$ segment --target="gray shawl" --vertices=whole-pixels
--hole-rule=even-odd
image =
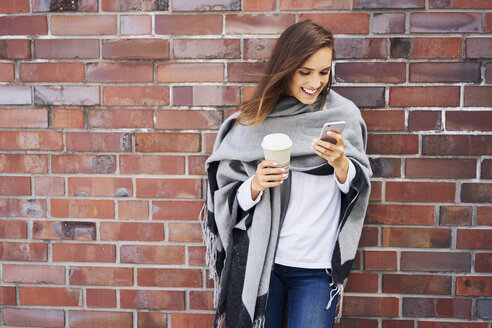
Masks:
[[[236,124],[238,113],[231,115],[222,125],[217,136],[212,154],[205,163],[209,181],[202,221],[207,249],[207,262],[215,285],[214,302],[217,309],[216,328],[225,314],[228,327],[263,327],[268,291],[278,238],[289,197],[290,187],[290,178],[280,187],[266,189],[257,205],[244,213],[237,204],[236,193],[240,184],[255,174],[257,164],[264,158],[260,144],[264,136],[271,133],[286,133],[293,141],[291,160],[291,170],[315,174],[333,174],[333,168],[322,158],[313,153],[311,147],[312,139],[318,137],[324,123],[343,120],[348,123],[342,134],[346,144],[345,154],[356,166],[359,187],[348,193],[353,196],[346,200],[345,210],[341,213],[338,237],[332,261],[332,277],[338,293],[342,291],[356,254],[369,197],[371,169],[365,152],[366,140],[366,127],[356,106],[350,101],[330,90],[322,110],[318,110],[320,104],[306,105],[291,97],[281,97],[269,117],[255,128]]]

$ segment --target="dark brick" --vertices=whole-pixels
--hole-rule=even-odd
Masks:
[[[492,136],[488,135],[424,135],[422,138],[422,155],[479,155],[492,155]]]
[[[472,225],[472,207],[468,206],[441,206],[439,216],[439,225],[447,225],[468,226]]]
[[[409,131],[423,131],[440,130],[442,129],[441,122],[441,111],[410,111],[408,117],[408,127]]]
[[[341,318],[340,322],[339,323],[335,323],[333,327],[336,328],[378,328],[378,324],[377,320],[368,319],[350,318]]]
[[[463,229],[459,229],[457,236],[457,248],[472,249],[492,249],[492,244],[490,241],[492,238],[492,230],[480,229],[472,229],[474,230],[468,229],[469,230]]]
[[[492,160],[490,160],[484,159],[481,166],[481,178],[484,179],[492,179]]]
[[[410,294],[420,294],[443,295],[451,295],[452,280],[451,276],[428,275],[404,274],[384,274],[382,278],[382,289],[383,293]]]
[[[445,63],[442,62],[438,63],[410,63],[410,82],[476,82],[480,82],[481,76],[480,68],[482,64],[478,63]]]
[[[455,107],[460,105],[460,88],[456,86],[390,86],[390,96],[389,105],[393,107],[442,107],[444,106]]]
[[[409,38],[390,38],[390,57],[395,58],[406,58],[410,57],[411,53],[412,53],[413,43],[411,39]]]
[[[461,201],[468,203],[492,203],[492,183],[486,184],[488,183],[463,183],[461,190]]]
[[[492,38],[466,38],[466,58],[492,58]]]
[[[370,158],[370,162],[374,177],[401,177],[401,159],[391,158]]]
[[[405,112],[402,110],[363,110],[361,113],[369,131],[405,131]]]
[[[492,272],[492,253],[478,253],[478,251],[475,255],[475,271],[478,272]]]
[[[492,111],[450,111],[446,113],[446,130],[465,131],[492,131]]]
[[[471,254],[462,252],[402,252],[400,262],[400,271],[413,271],[436,272],[469,272],[471,269]]]
[[[485,75],[485,82],[488,83],[492,83],[492,63],[486,63],[485,66],[486,70]],[[491,16],[492,18],[492,15]]]
[[[335,44],[335,59],[363,59],[382,58],[386,58],[387,51],[386,50],[387,43],[386,39],[382,38],[345,38],[341,37],[336,39]]]
[[[455,183],[441,182],[420,182],[398,181],[389,181],[386,185],[386,200],[400,202],[455,202],[455,191],[456,187]]]
[[[474,159],[436,158],[406,158],[405,173],[407,178],[437,178],[448,179],[467,178],[471,179],[476,177],[476,160]]]
[[[335,67],[336,77],[337,81],[348,82],[363,82],[374,83],[378,82],[399,83],[404,82],[406,75],[406,63],[390,62],[383,63],[375,62],[370,62],[368,63],[338,63]]]
[[[382,241],[381,245],[384,247],[401,247],[424,248],[447,248],[451,246],[451,232],[449,229],[429,228],[410,228],[388,227],[382,227]]]
[[[372,24],[373,33],[386,33],[399,34],[405,32],[405,23],[406,19],[404,13],[375,13],[373,16],[373,26]]]
[[[458,299],[454,298],[450,299],[435,298],[437,299],[429,298],[403,298],[403,316],[416,317],[459,318],[471,318],[472,303],[472,299]]]
[[[410,32],[435,33],[440,33],[447,32],[451,33],[464,32],[481,32],[482,28],[482,17],[481,13],[470,13],[442,12],[417,12],[419,13],[413,12],[410,17]]]
[[[333,87],[333,90],[338,93],[354,102],[358,107],[380,107],[384,106],[385,102],[385,87]]]
[[[477,315],[478,318],[491,321],[492,317],[492,299],[477,299],[476,307]]]
[[[466,86],[464,93],[464,105],[472,107],[492,107],[492,86]]]
[[[366,222],[370,224],[404,225],[435,225],[435,217],[434,205],[420,205],[388,204],[369,204],[366,216]]]
[[[414,328],[414,321],[412,320],[383,320],[382,322],[383,326],[381,327],[386,328]]]
[[[418,135],[402,134],[371,134],[368,139],[367,148],[367,154],[418,154]]]
[[[396,0],[391,1],[385,0],[354,0],[354,9],[370,9],[403,8],[425,8],[425,0]]]
[[[492,226],[492,206],[481,206],[477,207],[477,225],[485,225]]]

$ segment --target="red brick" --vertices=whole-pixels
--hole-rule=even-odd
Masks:
[[[397,253],[393,251],[364,251],[364,262],[365,270],[388,271],[393,271],[397,270]]]
[[[478,107],[488,107],[492,106],[492,86],[466,86],[464,92],[464,102],[465,106]]]
[[[27,287],[19,286],[19,297],[21,305],[30,305],[53,306],[82,306],[82,290],[77,288],[49,287]]]
[[[196,15],[184,15],[175,14],[171,15],[155,15],[155,34],[172,35],[216,35],[222,33],[222,15],[200,15],[198,20]]]
[[[161,287],[201,287],[202,283],[202,271],[199,269],[164,269],[144,268],[140,268],[136,270],[138,279],[137,282],[138,286]]]
[[[394,181],[386,183],[386,200],[390,201],[407,202],[455,202],[455,190],[456,186],[454,183],[440,182],[399,182]]]
[[[466,58],[492,58],[492,38],[466,38]]]
[[[161,246],[139,245],[123,245],[120,249],[120,261],[123,263],[155,264],[178,265],[185,264],[185,251],[184,246],[171,245]]]
[[[52,243],[52,256],[54,262],[115,262],[115,245],[101,244],[84,244],[62,243]]]
[[[472,207],[468,206],[440,206],[439,219],[439,225],[447,225],[468,226],[472,225]]]
[[[492,249],[492,245],[490,241],[492,237],[492,230],[483,230],[475,229],[471,230],[459,229],[457,236],[457,248],[474,249]]]
[[[133,269],[124,267],[70,267],[69,272],[69,281],[70,285],[85,285],[108,286],[131,286],[133,283]]]
[[[387,158],[379,157],[377,158],[370,158],[370,163],[373,173],[373,177],[401,177],[401,159],[393,158]]]
[[[415,33],[439,33],[478,32],[482,32],[482,17],[481,13],[440,12],[439,13],[433,12],[425,12],[415,13],[416,12],[410,14],[410,32]]]
[[[336,77],[337,78],[344,82],[352,82],[379,83],[383,82],[392,83],[400,83],[405,82],[406,76],[406,63],[388,62],[384,63],[382,62],[378,62],[356,63],[352,62],[350,63],[337,63],[335,67]]]
[[[0,260],[5,261],[24,261],[43,262],[47,261],[47,243],[35,243],[13,242],[0,242]]]
[[[174,291],[148,290],[141,289],[137,290],[120,290],[120,304],[121,308],[151,309],[178,310],[185,310],[185,295],[184,291],[172,290]]]
[[[394,38],[390,39],[391,43],[391,57],[420,58],[462,58],[462,38],[438,38],[434,37],[430,38],[423,37],[421,38]]]
[[[463,299],[449,298],[445,299],[441,298],[403,298],[402,312],[403,316],[410,317],[423,317],[452,318],[471,318],[472,303],[472,299]]]
[[[0,86],[0,104],[14,105],[31,104],[31,88],[28,86],[6,85],[8,86]]]
[[[157,65],[157,82],[198,82],[224,82],[224,64],[220,63],[163,63]]]
[[[412,320],[384,320],[384,318],[382,322],[383,326],[381,327],[386,328],[414,328],[414,321]]]
[[[432,252],[427,251],[423,252],[402,252],[400,259],[400,271],[413,271],[436,272],[469,272],[471,269],[471,254],[462,252]]]
[[[87,307],[92,308],[90,307],[101,308],[116,308],[116,291],[108,289],[86,289],[86,297]]]
[[[0,221],[0,238],[5,239],[27,239],[27,222],[19,220],[9,220],[7,221]]]
[[[113,197],[131,197],[133,192],[132,178],[125,178],[97,177],[90,178],[92,177],[72,178],[68,178],[68,196],[83,196],[102,197],[106,196]]]
[[[406,225],[435,225],[434,212],[434,206],[428,205],[404,205],[400,204],[396,205],[388,204],[369,204],[367,211],[367,223],[374,224],[399,225],[399,224]]]
[[[120,152],[131,151],[132,146],[131,143],[131,134],[127,133],[109,132],[108,133],[102,132],[68,132],[66,135],[66,147],[68,151],[80,151],[103,152]]]
[[[422,136],[422,154],[427,155],[483,155],[492,154],[492,136],[484,135],[431,135],[425,136]]]
[[[485,24],[486,24],[485,28],[485,32],[488,33],[492,33],[492,13],[486,13]]]
[[[451,63],[442,62],[438,63],[410,63],[410,74],[409,78],[410,82],[476,82],[476,83],[481,81],[480,63]]]
[[[198,152],[200,148],[200,135],[195,133],[159,133],[135,133],[135,144],[137,152]]]
[[[58,131],[0,131],[0,149],[5,150],[62,150],[62,133]]]
[[[322,1],[316,0],[299,1],[297,0],[280,0],[280,10],[284,10],[288,11],[295,10],[328,10],[347,9],[351,9],[350,2],[349,0]]]
[[[225,30],[226,34],[274,34],[281,33],[286,28],[295,22],[295,17],[291,14],[230,14],[226,15]]]
[[[359,244],[360,247],[365,247],[378,246],[378,244],[379,232],[377,227],[364,227],[362,231],[362,232]]]
[[[0,40],[0,59],[26,59],[31,58],[31,41],[26,39],[10,39],[8,40]]]
[[[243,57],[246,59],[265,59],[269,58],[271,54],[276,43],[276,39],[270,38],[245,38],[243,41]]]
[[[169,41],[161,39],[119,39],[115,40],[103,40],[102,44],[103,48],[102,54],[103,58],[112,59],[169,59]],[[128,65],[131,63],[126,63],[123,65]],[[145,63],[139,63],[142,65]]]
[[[26,13],[30,11],[30,9],[29,0],[11,0],[9,1],[0,3],[0,13],[4,14],[15,13]]]
[[[483,159],[481,166],[481,178],[484,179],[492,179],[492,160]]]
[[[472,179],[476,177],[476,161],[473,159],[452,159],[430,158],[408,158],[406,161],[406,172],[405,176],[408,178],[437,178],[447,179],[468,178]]]
[[[365,110],[360,111],[369,131],[403,131],[405,128],[405,112],[401,110]]]
[[[61,266],[45,265],[31,265],[9,264],[3,264],[3,281],[11,283],[32,284],[65,284],[65,268]]]
[[[52,4],[50,0],[32,0],[32,12],[71,12],[69,11],[77,12],[93,12],[97,11],[97,0],[78,0],[77,3],[73,2],[52,2]]]
[[[228,82],[258,82],[260,79],[266,67],[266,63],[262,62],[231,62],[227,64],[228,78]]]
[[[48,128],[48,111],[44,109],[15,108],[15,109],[6,108],[4,109],[0,109],[0,116],[2,117],[2,121],[0,123],[0,128]]]
[[[492,277],[476,276],[475,277],[471,276],[457,276],[456,279],[456,295],[465,296],[492,296]]]
[[[154,198],[200,198],[201,192],[201,179],[153,179],[137,178],[136,183],[136,189],[137,197]]]
[[[363,59],[382,58],[386,58],[387,54],[387,40],[383,38],[345,38],[341,37],[336,39],[335,46],[335,58],[340,59]]]
[[[141,220],[145,220],[149,219],[149,205],[147,201],[131,200],[126,201],[118,201],[118,218],[123,220],[128,219],[135,220],[133,219]]]
[[[88,126],[94,128],[154,128],[153,117],[153,110],[149,109],[94,109],[88,110]]]
[[[368,13],[324,13],[322,14],[299,14],[299,21],[302,21],[310,19],[328,29],[335,34],[369,34],[369,25],[370,17]]]
[[[74,85],[64,85],[60,86],[58,85],[48,86],[40,85],[35,87],[35,93],[34,100],[36,104],[41,105],[84,105],[86,106],[99,104],[99,87],[91,85],[78,86]]]
[[[3,316],[3,323],[6,325],[25,326],[44,327],[54,327],[61,328],[65,327],[65,319],[64,310],[23,308],[9,308],[5,307],[2,312]]]
[[[96,227],[94,222],[81,222],[67,221],[63,222],[59,221],[47,221],[43,220],[41,221],[34,221],[32,229],[32,239],[53,239],[57,240],[61,239],[72,240],[96,240]]]
[[[367,150],[367,154],[418,154],[418,136],[409,134],[371,134],[368,139]]]
[[[478,272],[492,272],[492,253],[478,253],[478,251],[475,255],[475,271]]]
[[[482,183],[463,183],[461,187],[461,201],[469,203],[492,203],[492,184]]]
[[[19,67],[19,80],[25,82],[83,82],[85,78],[84,74],[85,67],[84,63],[21,63]]]
[[[188,261],[189,265],[204,266],[206,265],[205,256],[206,258],[206,247],[198,246],[188,246]]]
[[[256,0],[244,0],[243,3],[243,10],[246,11],[273,11],[276,7],[276,0],[260,0],[262,1]]]
[[[213,292],[209,291],[193,291],[193,290],[189,292],[189,308],[192,310],[214,310],[213,299]]]
[[[198,243],[202,242],[202,231],[201,227],[199,223],[168,223],[169,234],[168,239],[172,242]]]
[[[335,322],[333,327],[338,328],[378,328],[378,321],[376,320],[367,319],[351,318],[342,317],[340,321],[341,322],[336,323]]]
[[[477,207],[477,225],[492,225],[492,207],[488,206],[481,206]]]
[[[454,0],[446,1],[434,0],[430,0],[429,4],[429,8],[436,9],[476,9],[480,8],[487,9],[492,9],[492,5],[489,1],[485,0]]]
[[[382,247],[402,247],[425,248],[447,248],[451,246],[451,232],[449,229],[429,228],[411,228],[389,227],[382,227]]]
[[[211,327],[214,325],[215,315],[211,314],[199,313],[171,313],[171,327],[183,327],[192,328]]]
[[[152,34],[152,16],[148,15],[120,15],[120,35],[148,35]]]
[[[208,0],[206,1],[181,1],[173,2],[173,11],[228,11],[241,10],[241,3],[234,0]]]
[[[160,223],[153,223],[117,222],[102,222],[100,228],[101,240],[111,241],[116,240],[141,241],[164,241],[164,225]]]
[[[239,102],[239,88],[236,86],[177,86],[173,88],[173,105],[180,106],[218,106],[237,105]]]
[[[75,129],[84,127],[84,110],[75,108],[66,109],[60,108],[52,108],[52,122],[53,128],[73,128]]]
[[[6,16],[0,17],[0,35],[46,35],[48,32],[47,17],[44,15],[34,15],[30,16]]]
[[[425,0],[395,0],[390,2],[382,0],[354,0],[354,9],[370,9],[393,8],[425,8]]]
[[[185,174],[185,160],[184,156],[162,155],[124,155],[120,157],[120,173],[125,174]]]
[[[222,121],[222,113],[215,110],[212,111],[208,110],[158,110],[156,113],[156,129],[183,129],[187,130],[190,129],[203,130],[218,129]]]
[[[95,39],[38,39],[34,41],[34,54],[35,58],[62,59],[82,59],[99,58],[99,41]]]
[[[14,64],[12,63],[0,63],[0,82],[13,82],[15,78],[15,71]]]
[[[217,135],[217,133],[204,133],[203,140],[203,150],[208,154],[210,154],[212,152],[214,143]]]
[[[373,16],[372,29],[373,33],[385,33],[400,34],[405,32],[405,24],[406,18],[404,13],[375,13]]]
[[[169,105],[169,86],[105,86],[103,89],[103,102],[105,106],[158,106]]]
[[[419,321],[419,328],[488,328],[488,323],[484,322],[474,322],[476,323],[470,322],[443,322],[441,321],[437,322]]]
[[[111,200],[96,200],[74,199],[50,199],[51,215],[52,217],[67,218],[89,218],[110,219],[114,218],[114,202]]]
[[[422,111],[410,111],[408,115],[408,127],[409,131],[422,131],[441,130],[442,127],[441,122],[441,111]]]
[[[173,42],[173,58],[178,59],[236,59],[240,58],[240,39],[175,39]]]
[[[390,96],[389,105],[395,107],[424,107],[459,106],[460,102],[460,89],[456,86],[445,87],[441,86],[430,86],[426,87],[414,86],[392,86],[390,89]]]
[[[53,15],[51,18],[51,33],[54,35],[113,35],[117,33],[117,17],[113,15]]]
[[[191,175],[207,175],[207,174],[205,170],[205,163],[208,157],[209,156],[188,156],[188,173]]]
[[[350,316],[398,316],[399,310],[399,299],[395,297],[375,297],[349,296],[345,296],[344,299],[343,314]]]
[[[36,154],[0,154],[0,173],[29,173],[33,174],[40,173],[48,173],[48,159],[46,155]],[[1,119],[8,119],[4,115]],[[0,109],[0,115],[2,112]]]
[[[378,202],[382,201],[382,182],[380,181],[371,181],[371,188],[370,201],[377,202]]]
[[[87,65],[87,81],[90,82],[153,82],[153,63],[127,62],[120,62],[118,63],[91,63]]]
[[[116,169],[116,156],[112,155],[75,155],[68,154],[64,155],[52,155],[51,159],[52,171],[54,173],[83,174],[112,173],[114,173]]]
[[[0,286],[0,304],[3,305],[16,305],[16,288],[14,287],[10,287]]]
[[[70,310],[68,313],[68,322],[70,327],[77,328],[90,328],[95,326],[95,323],[98,328],[111,328],[115,327],[126,328],[131,328],[133,320],[133,314],[130,312],[119,312],[97,311],[83,311]]]
[[[152,220],[197,220],[199,214],[201,210],[204,203],[203,201],[152,201]]]
[[[30,177],[20,176],[0,176],[0,195],[13,195],[17,196],[22,195],[31,195],[31,181]]]
[[[158,312],[138,312],[138,328],[151,328],[156,327],[163,328],[167,328],[167,315],[166,313]]]
[[[134,2],[136,1],[114,0],[102,0],[101,7],[103,11],[122,11],[120,12],[131,11],[143,12],[150,11],[164,11],[168,10],[168,1],[140,1]]]
[[[452,280],[451,276],[432,275],[400,274],[384,274],[382,280],[382,289],[383,293],[400,294],[416,294],[439,295],[451,295]]]
[[[385,103],[385,87],[334,87],[333,90],[338,93],[354,102],[358,107],[383,107]]]
[[[5,217],[46,217],[46,199],[20,199],[4,198],[0,198],[0,216]]]

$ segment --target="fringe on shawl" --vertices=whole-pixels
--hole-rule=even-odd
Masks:
[[[342,318],[343,302],[343,298],[344,286],[343,284],[339,284],[335,285],[334,281],[330,285],[330,287],[336,286],[330,291],[330,298],[328,303],[325,309],[329,309],[335,299],[335,298],[338,294],[339,298],[338,297],[339,308],[338,315],[336,316],[334,320],[336,323],[340,322],[341,316]],[[336,302],[334,305],[336,306]]]
[[[255,320],[253,324],[253,328],[264,328],[265,322],[265,315],[263,315],[261,316]]]
[[[208,210],[206,202],[202,208],[199,214],[198,219],[201,224],[202,231],[206,248],[206,255],[205,257],[207,266],[209,267],[210,273],[209,278],[214,280],[214,297],[213,302],[216,309],[218,305],[219,291],[220,286],[219,279],[219,275],[216,269],[217,256],[217,252],[218,238],[215,234],[211,232],[207,225],[208,219]],[[221,322],[219,322],[218,327],[220,327]],[[222,317],[221,321],[224,319]]]

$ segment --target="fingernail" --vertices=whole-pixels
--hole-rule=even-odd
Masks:
[[[281,185],[284,181],[282,180],[280,181]]]
[[[327,131],[327,135],[331,135],[333,133],[331,131]]]
[[[281,172],[285,172],[285,168],[281,168]]]
[[[287,176],[287,174],[283,174],[283,178],[286,178]]]
[[[317,139],[313,139],[313,143],[317,141]]]
[[[276,165],[274,166],[278,165],[278,162],[273,162],[273,165]]]

